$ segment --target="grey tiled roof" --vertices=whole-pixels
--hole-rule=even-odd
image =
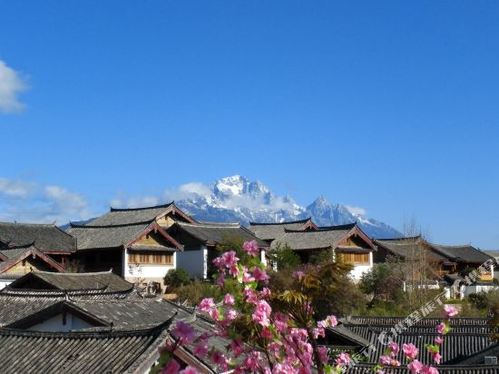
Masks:
[[[59,333],[25,331],[0,329],[0,365],[3,373],[70,373],[122,373],[131,371],[136,363],[141,362],[151,355],[156,354],[157,350],[167,336],[167,329],[169,322],[151,329],[130,331],[71,332]]]
[[[394,255],[403,258],[411,257],[415,255],[420,251],[426,250],[428,255],[432,257],[429,258],[434,261],[444,261],[448,260],[448,258],[438,253],[431,251],[431,247],[420,237],[409,237],[405,238],[385,239],[374,240],[377,245],[386,249]]]
[[[459,318],[451,319],[451,331],[447,334],[441,347],[442,361],[443,364],[451,364],[464,358],[475,354],[495,344],[490,337],[490,329],[487,325],[487,319]],[[379,339],[380,335],[384,332],[390,336],[390,330],[397,323],[403,321],[403,318],[387,318],[377,317],[371,318],[355,318],[343,323],[344,327],[375,345],[376,350],[371,350],[368,358],[368,362],[377,362],[384,351],[386,347],[382,344],[383,339]],[[429,318],[424,318],[413,326],[403,331],[394,337],[394,341],[401,345],[405,343],[411,343],[417,346],[420,353],[420,357],[423,362],[431,362],[430,354],[425,349],[425,344],[433,344],[434,340],[438,335],[435,329],[436,325],[441,322],[441,319]],[[403,362],[402,353],[398,359]]]
[[[499,374],[499,365],[483,365],[479,366],[473,365],[445,365],[441,366],[438,366],[439,373],[446,374]],[[374,371],[374,364],[366,364],[362,363],[349,368],[344,372],[347,374],[372,374]],[[407,374],[409,371],[405,365],[397,368],[387,368],[383,370],[384,373],[389,374]]]
[[[178,308],[172,304],[164,301],[159,301],[151,299],[133,300],[126,299],[122,300],[80,300],[70,301],[87,312],[113,325],[114,329],[124,330],[150,327],[161,323],[167,319],[174,316]]]
[[[4,273],[8,276],[18,275],[12,279],[17,278],[25,274],[23,270],[11,270],[15,265],[27,258],[36,258],[45,264],[46,268],[52,269],[54,271],[63,272],[64,270],[63,266],[46,254],[37,249],[34,245],[25,246],[5,249],[0,252],[6,259],[2,262],[0,262],[0,273]]]
[[[173,206],[173,202],[167,204],[150,207],[138,208],[111,208],[109,212],[101,216],[94,219],[90,222],[88,224],[92,226],[107,226],[129,224],[148,221],[152,221],[164,213]]]
[[[457,262],[473,263],[477,264],[481,264],[490,259],[492,259],[492,257],[476,248],[471,245],[461,245],[453,246],[430,243],[431,247],[437,252],[442,255],[448,258]]]
[[[0,247],[11,246],[23,246],[33,244],[40,250],[45,252],[50,251],[66,252],[70,253],[75,251],[75,239],[54,225],[50,224],[34,224],[22,223],[0,222]]]
[[[283,235],[286,229],[293,230],[303,230],[305,226],[309,223],[311,219],[307,218],[302,220],[295,221],[291,221],[279,223],[263,223],[251,222],[249,227],[252,232],[258,237],[263,240],[274,240],[278,238]]]
[[[327,248],[335,248],[339,241],[345,237],[350,232],[353,226],[347,225],[346,227],[343,225],[338,227],[332,227],[320,229],[316,231],[294,231],[286,230],[284,234],[272,242],[271,248],[276,248],[280,245],[282,246],[286,245],[294,250],[324,249]]]
[[[133,288],[133,284],[127,281],[110,271],[104,272],[82,273],[61,273],[34,271],[6,287],[5,289],[0,291],[0,293],[6,293],[10,291],[20,291],[24,290],[31,285],[36,284],[38,290],[80,291],[96,291],[104,293],[113,293],[130,292]]]
[[[79,250],[102,248],[115,248],[123,246],[135,239],[152,223],[152,221],[129,224],[123,224],[112,226],[93,226],[92,224],[82,225],[71,225],[67,232],[76,238],[78,251]]]
[[[247,241],[256,240],[261,247],[268,247],[267,243],[259,239],[250,231],[242,226],[238,223],[221,223],[203,222],[192,224],[178,222],[168,230],[171,231],[180,230],[186,232],[193,237],[204,243],[213,244],[217,244],[221,243],[228,238],[238,238]]]

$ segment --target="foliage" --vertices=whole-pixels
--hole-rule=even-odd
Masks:
[[[468,300],[472,305],[478,309],[486,309],[490,306],[489,302],[489,298],[487,294],[483,292],[480,293],[472,294],[468,296]]]
[[[220,288],[210,283],[197,280],[180,287],[174,289],[171,291],[178,295],[178,302],[183,303],[185,302],[189,305],[194,306],[198,304],[203,298],[209,297],[219,301],[222,299],[222,294]]]
[[[256,372],[272,374],[293,373],[308,374],[315,370],[318,374],[342,374],[352,362],[348,352],[334,352],[319,344],[321,338],[325,338],[326,329],[338,324],[334,315],[325,315],[342,299],[349,299],[352,293],[351,282],[347,276],[351,267],[326,257],[320,259],[317,264],[310,264],[293,271],[289,269],[269,275],[259,260],[259,250],[257,242],[244,242],[239,251],[229,250],[212,261],[218,270],[215,287],[196,282],[202,293],[220,291],[219,297],[205,297],[198,303],[198,309],[213,320],[216,328],[214,332],[198,334],[188,323],[180,320],[172,330],[173,338],[168,340],[161,353],[162,372],[170,373],[193,374],[197,371],[190,367],[181,370],[180,364],[176,361],[174,351],[181,345],[186,345],[198,357],[211,360],[220,372],[232,371],[237,374]],[[440,348],[444,336],[450,329],[449,319],[457,314],[457,308],[445,305],[445,320],[437,326],[438,335],[433,344],[426,345],[434,364],[439,364],[441,359]],[[418,362],[418,349],[411,344],[404,344],[402,348],[408,362],[408,370],[417,373],[439,373],[436,369]],[[399,349],[397,344],[391,344],[385,355],[381,359],[377,368],[381,373],[384,367],[402,365],[395,359]],[[225,350],[221,351],[209,342],[211,337],[224,337],[230,341]],[[375,283],[366,281],[364,287],[375,292]],[[383,278],[384,270],[378,278]]]
[[[181,268],[176,268],[178,269],[170,269],[167,273],[164,278],[164,284],[170,289],[179,287],[185,285],[189,284],[191,281],[190,277],[187,271]]]
[[[381,263],[379,264],[374,264],[373,268],[362,276],[359,286],[362,291],[368,295],[372,295],[374,300],[382,300],[390,302],[393,302],[401,298],[402,286],[399,278],[394,274],[393,267],[386,263]]]
[[[301,263],[299,256],[288,246],[286,245],[283,246],[279,243],[269,254],[272,263],[277,263],[277,269],[279,270],[294,269],[298,267]]]

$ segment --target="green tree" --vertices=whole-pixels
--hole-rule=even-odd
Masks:
[[[189,275],[188,272],[181,268],[176,268],[178,269],[170,269],[167,273],[164,278],[164,284],[169,288],[173,289],[191,283],[191,280]]]

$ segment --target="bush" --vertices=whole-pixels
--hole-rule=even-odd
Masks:
[[[184,269],[178,268],[180,269],[172,269],[168,271],[164,278],[164,283],[167,288],[176,288],[191,283],[191,280],[189,274]]]
[[[186,302],[190,305],[194,306],[198,305],[203,298],[207,298],[211,297],[218,301],[222,300],[222,293],[220,287],[213,285],[209,283],[197,280],[186,285],[179,287],[174,290],[178,297],[177,301],[181,303]]]
[[[292,249],[287,246],[282,247],[279,243],[278,246],[270,253],[271,261],[277,264],[278,270],[293,269],[297,267],[302,263],[299,257]]]

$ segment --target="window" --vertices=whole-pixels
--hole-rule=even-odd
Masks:
[[[342,253],[341,256],[344,262],[348,264],[368,264],[369,262],[369,254],[367,253]]]
[[[129,263],[134,264],[141,264],[162,265],[173,265],[173,253],[129,253]]]

